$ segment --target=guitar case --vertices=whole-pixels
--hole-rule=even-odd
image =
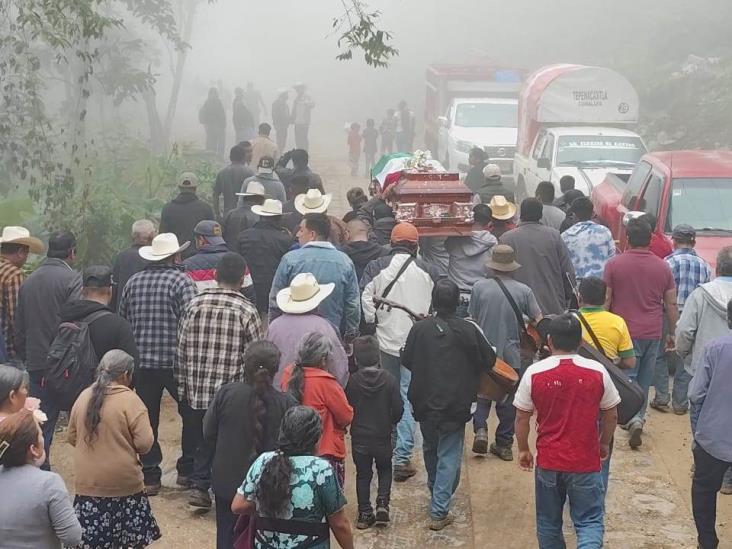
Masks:
[[[638,384],[630,380],[624,371],[617,366],[594,347],[583,340],[578,352],[580,356],[596,361],[602,364],[608,372],[621,398],[621,402],[618,406],[618,424],[622,425],[628,423],[641,409],[644,403],[644,396],[642,390]]]

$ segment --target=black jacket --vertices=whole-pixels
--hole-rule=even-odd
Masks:
[[[483,174],[483,169],[487,166],[486,162],[481,161],[477,165],[470,167],[469,171],[468,171],[464,180],[464,184],[475,194],[479,193],[480,189],[484,184],[486,179]]]
[[[393,426],[397,424],[403,415],[403,403],[400,395],[398,382],[389,372],[377,367],[369,367],[359,370],[351,376],[346,387],[346,395],[354,411],[354,417],[350,427],[353,448],[358,452],[369,453],[376,448],[391,447],[391,434]]]
[[[82,283],[82,277],[63,260],[54,258],[46,258],[32,274],[24,281],[19,290],[15,322],[15,340],[16,352],[29,371],[42,371],[46,369],[48,350],[57,333],[60,309],[66,303],[80,298]]]
[[[223,385],[217,393],[204,416],[203,425],[204,439],[215,446],[212,470],[212,487],[215,495],[228,501],[233,500],[237,489],[242,483],[250,466],[258,455],[253,450],[254,427],[252,419],[252,399],[254,392],[251,386],[243,382],[237,382]],[[264,395],[266,408],[262,451],[273,451],[282,418],[287,409],[298,403],[287,393],[281,393],[273,388]]]
[[[454,424],[453,430],[471,419],[471,404],[476,400],[480,373],[489,371],[495,363],[496,355],[489,343],[473,323],[452,316],[447,318],[431,317],[415,323],[408,336],[402,355],[402,365],[411,371],[412,376],[407,398],[413,405],[415,421],[432,421],[442,424]]]
[[[254,204],[246,203],[244,205],[238,206],[227,213],[222,224],[223,236],[227,244],[232,251],[238,251],[238,237],[242,231],[253,227],[259,220],[259,216],[255,214],[251,211],[251,206]]]
[[[341,250],[353,261],[356,271],[358,280],[360,281],[366,266],[373,260],[389,254],[389,250],[383,246],[371,241],[354,241],[348,242],[342,245]]]
[[[256,294],[257,309],[261,312],[268,311],[269,296],[274,276],[282,257],[289,249],[292,243],[292,236],[287,230],[264,218],[255,224],[253,228],[243,230],[239,236],[239,252],[246,260],[252,277]]]
[[[113,267],[113,282],[115,283],[112,300],[109,306],[113,311],[117,311],[120,297],[127,282],[133,275],[143,270],[149,263],[139,255],[139,250],[142,246],[134,243],[133,245],[119,253],[114,262]]]
[[[213,210],[209,204],[199,199],[195,193],[187,192],[182,192],[162,209],[159,233],[175,233],[181,246],[185,241],[190,241],[191,245],[182,254],[184,260],[196,253],[194,227],[202,220],[215,220]]]
[[[89,336],[96,355],[99,360],[110,350],[119,349],[124,351],[134,358],[136,366],[138,362],[138,351],[131,326],[126,320],[115,314],[106,306],[94,301],[80,299],[65,304],[60,311],[60,318],[62,322],[80,321],[85,317],[97,311],[105,310],[111,313],[97,319],[89,325]]]

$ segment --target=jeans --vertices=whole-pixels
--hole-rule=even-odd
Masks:
[[[498,446],[512,446],[513,442],[516,411],[513,405],[513,398],[511,397],[505,402],[496,402],[495,407],[499,422],[495,434],[495,441]],[[478,397],[476,408],[473,418],[473,425],[475,433],[479,429],[487,429],[487,420],[490,413],[491,407],[494,401]]]
[[[60,410],[55,400],[42,382],[46,372],[41,370],[39,371],[29,371],[29,396],[41,399],[41,408],[47,417],[47,421],[42,424],[41,428],[44,439],[44,445],[46,456],[45,461],[41,468],[47,471],[50,470],[50,449],[53,439]]]
[[[693,446],[693,452],[695,468],[692,484],[692,509],[698,536],[698,544],[701,549],[715,549],[719,542],[716,532],[716,518],[717,494],[722,486],[724,474],[732,468],[732,463],[719,460],[708,453],[696,442]]]
[[[309,141],[308,136],[309,128],[309,124],[294,124],[294,131],[296,148],[300,149],[309,150]]]
[[[652,382],[656,365],[657,356],[660,348],[660,340],[653,340],[633,339],[633,343],[636,356],[636,366],[632,369],[628,370],[627,374],[629,378],[640,386],[644,394],[644,403],[641,409],[629,423],[633,423],[637,422],[644,423],[648,402],[649,389]]]
[[[609,487],[609,481],[610,463],[613,451],[614,443],[614,436],[610,442],[608,456],[606,460],[601,463],[601,473],[604,490],[603,498],[606,498]]]
[[[216,523],[216,538],[217,542],[216,549],[232,549],[234,542],[234,528],[238,517],[231,510],[232,500],[226,499],[215,495]]]
[[[192,453],[188,455],[184,455],[179,462],[179,470],[183,476],[189,476],[193,487],[205,491],[209,490],[211,483],[211,471],[214,455],[215,445],[203,440],[203,420],[206,410],[197,410],[192,408],[185,402],[181,402],[180,407],[184,421],[183,429],[188,435],[187,441],[190,445]]]
[[[441,519],[448,515],[451,499],[459,484],[463,452],[465,428],[464,424],[440,424],[433,421],[421,421],[420,426],[423,437],[423,454],[425,466],[428,477],[428,486],[431,492],[430,516],[434,519]]]
[[[562,528],[563,520],[562,515],[565,502],[569,498],[570,514],[577,538],[577,549],[594,549],[603,547],[604,523],[604,489],[601,473],[572,473],[552,471],[537,467],[535,473],[535,495],[537,534],[540,549],[566,549]]]
[[[380,352],[382,367],[393,375],[400,382],[400,392],[404,406],[404,412],[401,419],[397,425],[396,432],[396,442],[394,450],[394,465],[405,465],[410,461],[415,445],[415,437],[416,423],[413,416],[411,406],[408,400],[407,394],[411,378],[411,372],[402,366],[398,357],[382,352]]]
[[[275,126],[276,141],[279,153],[283,155],[283,151],[287,151],[286,146],[288,134],[288,126]]]
[[[145,484],[155,484],[160,482],[162,474],[160,465],[162,461],[162,451],[158,441],[158,430],[160,415],[160,404],[164,389],[178,402],[177,386],[172,369],[138,369],[135,373],[136,392],[147,408],[154,437],[154,442],[151,451],[141,457]],[[183,476],[189,475],[193,467],[193,456],[196,449],[195,442],[195,436],[191,438],[191,432],[186,411],[179,403],[178,408],[183,424],[181,440],[182,456],[178,459],[177,466],[178,473]]]
[[[388,445],[381,449],[375,448],[368,453],[362,453],[353,448],[352,455],[356,470],[356,489],[359,512],[369,513],[373,512],[370,495],[370,488],[373,475],[373,466],[375,462],[378,481],[377,498],[377,504],[389,505],[392,480],[392,467],[391,450]]]
[[[661,404],[671,404],[674,409],[681,410],[687,409],[689,404],[688,399],[688,390],[691,379],[691,375],[685,370],[682,359],[673,351],[667,353],[659,349],[658,356],[655,367],[654,377],[655,395],[654,402]],[[669,395],[669,383],[670,371],[673,371],[673,386],[672,393]]]

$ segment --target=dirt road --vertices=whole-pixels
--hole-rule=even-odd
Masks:
[[[421,472],[406,483],[394,485],[392,504],[392,527],[356,533],[356,546],[360,549],[400,549],[444,547],[526,549],[536,546],[534,515],[533,475],[520,471],[515,463],[506,463],[492,457],[473,457],[469,451],[473,436],[468,427],[462,480],[454,501],[455,524],[440,533],[431,533],[426,529],[428,494],[419,451],[415,458]],[[695,547],[695,534],[690,505],[690,471],[691,461],[688,417],[663,414],[650,410],[643,447],[638,452],[629,449],[625,432],[618,429],[615,452],[612,459],[610,491],[607,500],[606,545],[609,549],[691,549]],[[215,525],[213,513],[202,516],[191,513],[186,503],[186,492],[175,488],[175,460],[179,453],[180,424],[173,402],[166,398],[160,429],[164,453],[164,488],[160,496],[152,498],[153,509],[165,536],[154,547],[175,549],[182,548],[211,549],[215,547]],[[356,183],[365,187],[365,179],[352,179],[347,173],[347,164],[341,159],[315,166],[334,195],[332,210],[337,213],[346,210],[345,191]],[[53,465],[73,491],[73,475],[69,447],[60,433],[53,446]],[[728,548],[732,547],[732,496],[720,496],[718,511],[719,533]],[[347,460],[347,491],[349,516],[355,519],[355,474],[351,461]],[[569,547],[573,546],[571,527],[566,526]]]

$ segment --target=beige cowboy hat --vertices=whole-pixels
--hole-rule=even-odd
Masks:
[[[266,194],[264,187],[260,182],[256,181],[250,181],[247,185],[246,190],[242,192],[234,193],[238,196],[265,196]]]
[[[302,194],[295,197],[294,202],[295,209],[300,213],[304,215],[310,213],[322,213],[326,212],[333,196],[329,194],[322,195],[319,189],[309,189],[306,194]]]
[[[293,278],[289,287],[281,290],[277,293],[276,300],[278,308],[285,313],[296,314],[303,314],[313,310],[332,293],[335,287],[334,283],[319,285],[314,275],[310,273],[300,273]]]
[[[251,211],[255,214],[264,217],[279,216],[283,215],[283,211],[282,204],[279,200],[273,199],[266,199],[262,205],[255,205],[251,207]]]
[[[28,246],[31,253],[40,254],[44,251],[44,245],[40,239],[31,236],[29,231],[26,228],[18,226],[7,226],[3,228],[2,235],[0,238],[0,244],[16,244]]]
[[[500,220],[508,220],[515,217],[517,209],[515,204],[508,201],[503,195],[496,195],[491,198],[489,205],[491,209],[493,218]]]
[[[507,272],[511,272],[516,270],[522,266],[515,260],[515,252],[511,246],[500,244],[496,244],[492,249],[491,258],[486,263],[486,267],[487,267],[496,271]]]
[[[189,247],[190,241],[186,242],[180,246],[176,235],[172,233],[161,233],[154,238],[151,246],[144,246],[139,249],[139,255],[144,259],[151,261],[160,261],[183,251]]]

